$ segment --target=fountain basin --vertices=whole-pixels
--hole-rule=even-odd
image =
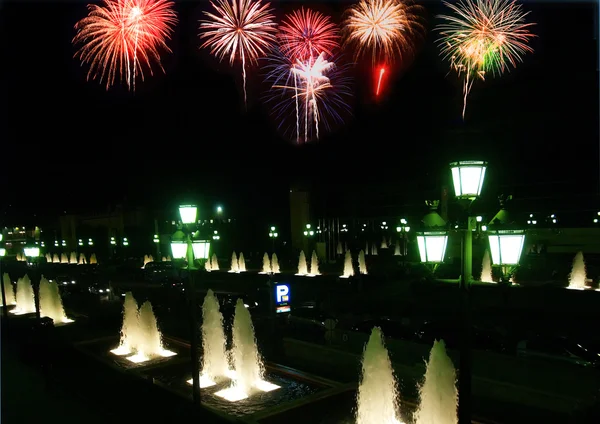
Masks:
[[[248,417],[255,414],[265,414],[272,408],[299,401],[304,398],[327,390],[331,387],[319,381],[295,377],[294,375],[283,372],[277,368],[267,366],[264,378],[266,385],[247,397],[233,398],[226,399],[216,393],[230,388],[231,382],[230,378],[225,378],[211,386],[201,389],[201,401],[203,406],[229,416],[249,418]],[[147,378],[152,379],[155,383],[186,398],[191,398],[190,371],[190,363],[172,363],[164,366],[144,369],[141,373]],[[271,385],[279,387],[270,391]]]

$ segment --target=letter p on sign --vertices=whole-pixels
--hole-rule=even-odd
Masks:
[[[289,287],[286,285],[279,285],[277,286],[276,287],[276,302],[279,303],[289,302]]]

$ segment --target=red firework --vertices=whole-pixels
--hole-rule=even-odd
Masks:
[[[75,55],[79,57],[83,63],[90,63],[88,79],[100,78],[101,83],[105,79],[107,89],[114,84],[116,78],[124,80],[130,89],[135,90],[135,80],[138,75],[144,80],[144,66],[152,76],[151,63],[156,62],[164,72],[160,62],[160,48],[170,52],[166,42],[172,32],[172,28],[177,21],[176,15],[172,8],[173,2],[166,0],[104,0],[103,5],[88,5],[88,16],[79,21],[75,26],[77,33],[72,43],[82,45]]]
[[[286,16],[279,28],[281,34],[280,45],[282,53],[288,57],[294,62],[298,60],[302,61],[306,61],[310,58],[316,58],[323,52],[329,57],[333,56],[333,50],[339,47],[339,36],[338,29],[335,24],[331,22],[330,17],[308,9],[301,8]]]

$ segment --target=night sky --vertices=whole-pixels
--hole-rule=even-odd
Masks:
[[[118,85],[108,91],[96,81],[86,82],[87,66],[73,58],[74,24],[86,15],[86,1],[64,0],[60,2],[5,1],[1,15],[2,87],[7,93],[2,156],[4,201],[19,207],[56,209],[98,207],[126,196],[130,201],[156,206],[173,201],[189,192],[232,205],[272,208],[285,198],[290,181],[309,179],[330,191],[350,189],[359,182],[367,186],[384,185],[400,192],[421,182],[427,189],[437,185],[448,161],[464,158],[489,159],[491,174],[498,184],[511,186],[554,187],[550,182],[572,189],[574,181],[581,192],[598,193],[598,88],[595,4],[523,2],[536,35],[531,44],[536,53],[525,56],[522,65],[502,77],[475,83],[468,106],[466,123],[461,120],[461,83],[438,56],[435,16],[444,10],[438,1],[424,2],[428,33],[414,61],[387,84],[387,100],[376,104],[369,97],[371,75],[365,62],[353,67],[353,114],[340,129],[310,145],[296,146],[280,134],[263,100],[266,88],[259,68],[250,69],[247,111],[243,104],[240,67],[230,68],[199,49],[198,22],[208,2],[176,2],[179,22],[170,45],[174,54],[162,54],[166,74],[158,73],[138,85],[134,95]],[[326,2],[319,4],[274,2],[278,17],[302,4],[330,14],[339,24],[341,11],[350,3]]]

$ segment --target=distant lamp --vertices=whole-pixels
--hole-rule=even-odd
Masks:
[[[417,233],[417,240],[421,261],[422,263],[433,264],[438,264],[443,262],[445,254],[448,239],[448,235],[446,231],[427,231],[425,232]]]
[[[488,237],[493,264],[503,266],[514,266],[518,265],[524,244],[525,236],[525,232],[522,230],[496,230],[488,233]]]
[[[40,252],[40,248],[35,246],[30,246],[32,247],[25,247],[24,249],[24,253],[26,257],[35,258],[35,257],[39,257]]]
[[[207,259],[209,258],[210,246],[210,241],[198,240],[194,240],[192,244],[193,252],[195,259]]]
[[[0,257],[4,257],[6,254],[6,249],[4,248],[0,248]]]
[[[481,161],[461,161],[450,163],[450,165],[455,193],[457,198],[472,200],[480,196],[485,176],[487,166],[487,162]]]
[[[179,207],[180,217],[183,224],[190,224],[195,223],[197,215],[197,207],[193,205],[182,205],[180,206]]]

